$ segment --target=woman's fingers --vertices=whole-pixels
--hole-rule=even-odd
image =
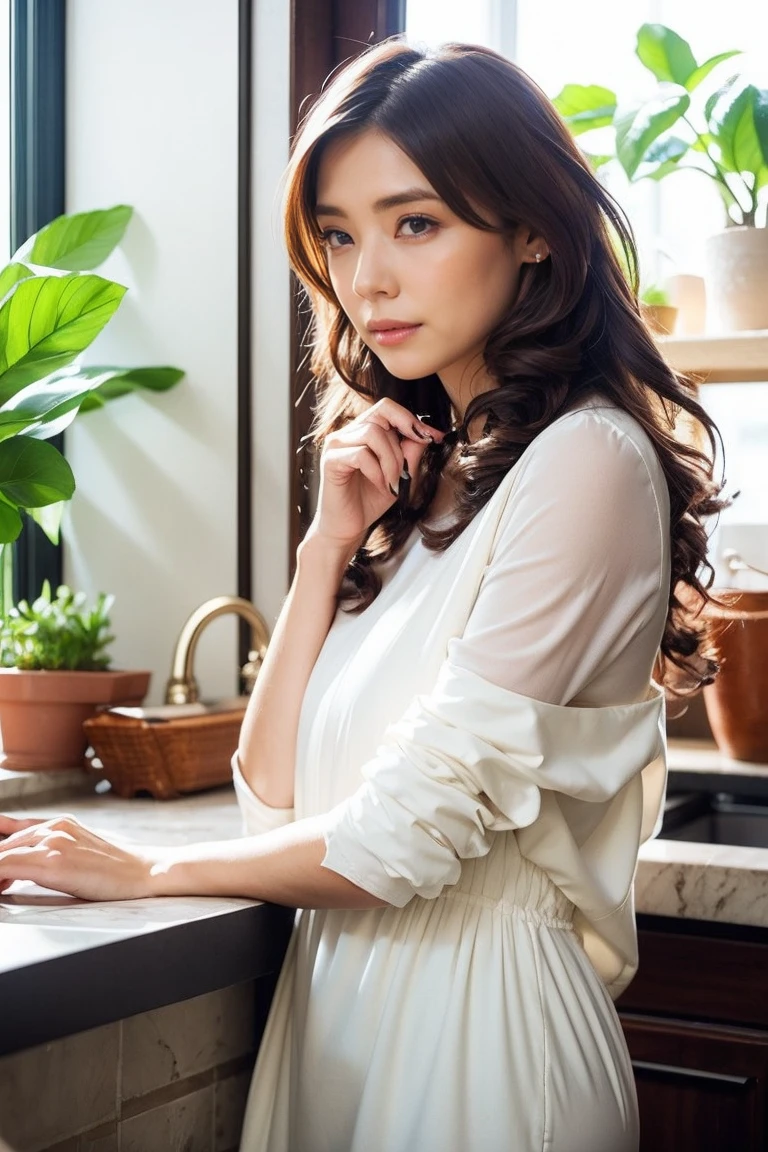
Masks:
[[[44,817],[25,818],[21,819],[15,818],[0,813],[0,837],[6,837],[15,833],[22,829],[30,827],[45,821]],[[4,842],[0,839],[0,843]]]
[[[332,449],[329,453],[329,461],[328,479],[333,482],[334,474],[338,475],[343,482],[352,471],[358,471],[378,490],[391,499],[393,495],[386,476],[383,472],[379,458],[372,450],[365,445]]]
[[[444,437],[445,433],[431,426],[411,413],[407,408],[390,398],[384,398],[373,405],[364,415],[364,419],[386,420],[389,425],[397,430],[402,436],[425,444],[429,442],[430,437],[439,442]]]
[[[337,434],[341,444],[350,447],[355,446],[367,448],[379,464],[380,474],[376,486],[389,493],[392,487],[397,491],[398,480],[402,467],[403,454],[396,431],[373,420],[364,420],[349,425]]]

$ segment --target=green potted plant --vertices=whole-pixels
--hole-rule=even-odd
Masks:
[[[32,604],[22,600],[9,610],[0,624],[0,667],[13,674],[4,680],[4,691],[0,706],[3,742],[3,767],[15,770],[49,770],[82,765],[87,743],[82,723],[96,713],[98,705],[141,703],[149,686],[149,671],[114,671],[109,668],[110,660],[106,650],[112,641],[109,614],[114,598],[101,593],[93,607],[87,607],[85,594],[73,592],[63,584],[53,597],[47,579],[40,595]]]
[[[13,617],[13,544],[21,532],[23,515],[36,521],[53,542],[57,543],[62,509],[75,491],[75,480],[67,460],[50,441],[70,424],[79,412],[98,407],[134,389],[168,390],[182,378],[183,371],[170,367],[83,367],[77,362],[118,308],[127,288],[92,272],[118,245],[132,216],[132,207],[121,204],[111,209],[60,216],[28,240],[0,273],[0,626],[5,627]],[[23,693],[31,700],[37,691],[50,693],[50,670],[26,669],[14,665],[7,648],[0,669],[0,734],[6,757],[0,763],[12,767],[2,702]],[[24,766],[29,768],[50,766],[34,753]],[[137,688],[131,683],[123,702],[137,702]],[[97,688],[94,703],[103,701],[104,688]],[[65,611],[59,603],[49,622]],[[30,729],[40,735],[41,725],[34,721]],[[81,694],[87,685],[79,672]]]
[[[706,239],[705,276],[709,312],[716,326],[724,330],[768,328],[768,230],[762,192],[768,185],[768,90],[758,88],[736,72],[704,98],[705,82],[718,67],[741,52],[732,49],[698,63],[687,41],[663,24],[643,24],[637,34],[636,54],[657,82],[645,100],[622,104],[614,91],[603,86],[567,84],[553,101],[577,137],[595,129],[614,128],[613,150],[585,151],[595,170],[616,159],[630,180],[651,179],[658,181],[680,170],[698,171],[715,184],[724,205],[724,230]]]

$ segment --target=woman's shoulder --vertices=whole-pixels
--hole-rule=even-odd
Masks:
[[[529,457],[527,468],[553,470],[559,475],[570,473],[577,476],[587,470],[592,474],[603,474],[606,480],[621,473],[637,473],[646,478],[654,490],[664,497],[667,491],[666,478],[652,438],[638,418],[603,393],[593,393],[577,400],[538,435],[523,455]]]

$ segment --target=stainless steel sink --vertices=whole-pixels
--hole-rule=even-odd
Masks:
[[[723,790],[723,779],[718,780],[719,788],[713,788],[711,778],[690,782],[692,774],[687,774],[686,784],[694,783],[698,786],[681,790],[670,782],[666,802],[664,820],[660,834],[660,838],[716,844],[768,848],[768,780],[751,778],[743,791],[734,787],[736,781],[728,779],[729,791]]]

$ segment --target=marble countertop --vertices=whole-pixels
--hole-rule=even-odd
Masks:
[[[293,921],[293,910],[246,899],[210,897],[180,897],[90,903],[25,882],[14,882],[0,898],[0,1055],[273,972],[280,966]],[[67,813],[121,843],[169,844],[226,839],[241,835],[241,823],[233,788],[227,787],[172,801],[125,799],[94,790],[93,781],[75,777],[64,791],[33,792],[0,802],[4,813],[46,817]]]
[[[658,838],[640,847],[635,889],[635,912],[674,917],[768,927],[768,849],[698,843]],[[242,829],[233,788],[227,786],[171,801],[118,798],[83,774],[69,773],[65,781],[67,791],[50,792],[57,778],[24,781],[28,791],[11,801],[2,797],[3,780],[0,775],[0,803],[5,811],[45,816],[66,810],[100,832],[127,842],[166,844],[225,839],[241,835]],[[88,904],[37,889],[34,885],[16,883],[0,900],[0,971],[22,961],[27,947],[36,955],[48,948],[60,953],[88,945],[103,934],[134,934],[151,930],[152,926],[219,915],[254,903],[248,900],[200,898],[144,900],[105,904]],[[706,741],[670,740],[668,758],[670,771],[768,777],[768,766],[729,760]],[[30,791],[35,786],[49,789],[48,794]],[[48,940],[39,934],[46,928]]]

